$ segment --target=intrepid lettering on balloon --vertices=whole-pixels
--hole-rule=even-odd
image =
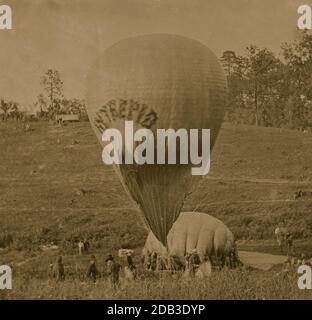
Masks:
[[[155,111],[148,107],[146,104],[140,103],[131,99],[130,100],[122,99],[113,99],[109,101],[109,102],[102,106],[96,114],[94,121],[96,126],[98,130],[102,133],[104,129],[111,127],[111,123],[119,119],[133,120],[140,125],[145,128],[151,128],[155,124],[157,119],[157,115]]]

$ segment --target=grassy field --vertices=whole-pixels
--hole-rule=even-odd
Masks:
[[[204,281],[197,279],[174,279],[166,277],[144,277],[132,283],[122,282],[122,285],[116,290],[111,288],[109,282],[105,279],[100,279],[95,283],[78,278],[73,276],[60,283],[47,279],[40,279],[32,277],[28,277],[18,278],[12,291],[0,292],[0,298],[7,299],[51,299],[119,299],[123,300],[150,299],[177,299],[188,300],[197,299],[201,300],[228,299],[312,299],[311,291],[307,290],[299,290],[297,286],[297,277],[295,273],[281,273],[269,271],[265,273],[258,271],[223,270],[212,274],[210,278]]]
[[[204,285],[196,282],[186,285],[184,280],[168,282],[149,275],[143,276],[136,284],[126,285],[116,293],[108,288],[104,279],[95,284],[86,283],[79,275],[86,266],[87,256],[77,261],[75,241],[81,237],[90,239],[92,250],[101,262],[107,253],[114,252],[121,247],[135,248],[137,262],[147,234],[144,229],[112,168],[103,164],[101,160],[101,150],[88,123],[80,123],[58,128],[52,124],[40,122],[32,124],[33,131],[24,132],[20,123],[0,123],[0,264],[13,264],[15,273],[14,291],[0,294],[7,298],[127,298],[161,298],[305,298],[307,294],[296,289],[296,275],[287,276],[288,281],[281,281],[280,270],[265,272],[249,270],[217,273]],[[299,199],[294,199],[295,192],[312,190],[312,135],[288,130],[224,124],[213,153],[211,171],[202,181],[196,192],[190,195],[183,209],[206,212],[215,216],[225,222],[235,234],[242,249],[276,253],[277,249],[272,239],[274,229],[279,221],[284,220],[295,235],[297,251],[312,255],[310,240],[312,236],[312,197],[307,195]],[[65,255],[65,265],[75,270],[73,278],[61,284],[57,284],[46,278],[47,265],[59,254]],[[42,252],[40,246],[51,242],[56,243],[61,248],[55,252]],[[277,289],[272,292],[272,282]]]

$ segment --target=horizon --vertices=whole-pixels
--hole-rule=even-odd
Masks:
[[[13,30],[0,30],[1,47],[0,54],[1,75],[0,82],[0,97],[18,102],[23,110],[33,110],[31,106],[42,91],[39,80],[49,68],[59,70],[64,84],[64,95],[69,98],[84,99],[85,79],[89,69],[98,55],[111,45],[125,38],[152,33],[168,33],[182,35],[199,41],[206,45],[219,57],[225,50],[232,50],[241,55],[249,44],[253,44],[261,48],[266,47],[278,55],[281,44],[295,40],[297,33],[298,6],[304,3],[300,0],[277,0],[273,3],[269,0],[258,1],[254,0],[219,1],[215,0],[209,1],[199,0],[195,1],[183,0],[93,0],[88,2],[81,0],[48,0],[44,1],[32,0],[6,0],[5,4],[11,6],[13,13]]]

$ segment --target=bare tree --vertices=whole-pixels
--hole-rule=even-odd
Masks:
[[[49,69],[42,78],[41,83],[43,86],[48,98],[48,111],[51,116],[54,116],[57,112],[56,108],[57,109],[59,105],[59,101],[63,98],[63,83],[61,79],[60,74],[58,70]]]

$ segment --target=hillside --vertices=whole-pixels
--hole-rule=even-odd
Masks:
[[[146,232],[142,227],[121,185],[111,168],[101,163],[101,150],[88,123],[75,124],[60,128],[48,123],[32,123],[32,131],[24,132],[18,123],[0,123],[0,198],[0,230],[2,247],[10,243],[12,247],[18,249],[52,241],[63,244],[65,248],[71,249],[74,241],[79,237],[90,237],[95,247],[117,248],[121,246],[138,247],[144,243]],[[298,238],[310,237],[312,232],[312,197],[308,195],[296,200],[293,195],[300,190],[312,190],[312,134],[306,134],[296,131],[224,124],[213,152],[211,171],[185,203],[185,210],[195,210],[210,213],[226,222],[239,239],[265,239],[270,238],[277,222],[285,219]]]

